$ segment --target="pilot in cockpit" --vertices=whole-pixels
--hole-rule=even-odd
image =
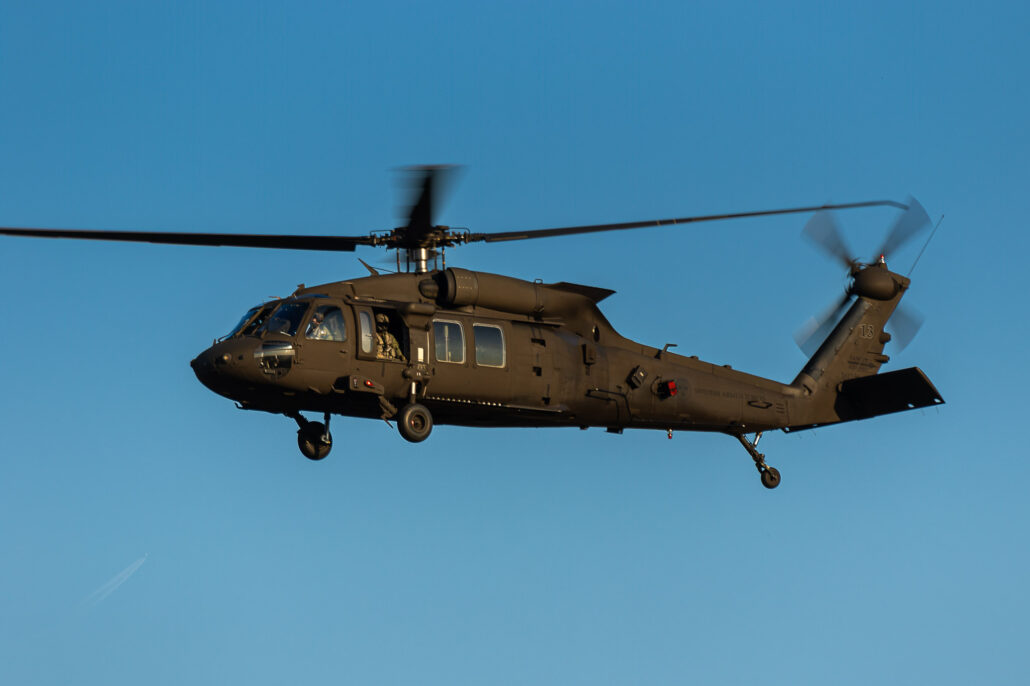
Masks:
[[[306,337],[310,339],[319,340],[328,340],[330,336],[328,329],[324,324],[324,314],[321,310],[317,310],[312,316],[306,332]]]

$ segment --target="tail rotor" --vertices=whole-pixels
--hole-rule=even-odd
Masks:
[[[835,215],[832,211],[823,210],[815,213],[803,228],[802,235],[821,249],[830,257],[841,263],[850,272],[858,263],[852,256],[852,252],[844,239]]]
[[[834,328],[855,297],[872,293],[878,298],[895,282],[886,280],[886,255],[892,254],[931,225],[930,219],[922,205],[910,195],[904,210],[895,221],[871,263],[863,263],[854,257],[844,238],[834,214],[829,211],[821,211],[814,214],[802,231],[802,235],[833,259],[846,268],[849,282],[843,295],[820,315],[812,318],[795,333],[795,341],[806,355],[812,356]],[[894,312],[887,324],[898,351],[903,350],[917,333],[924,319],[917,313],[899,306]],[[874,267],[877,271],[866,273]]]
[[[909,196],[907,200],[907,208],[897,219],[877,252],[875,257],[881,257],[892,254],[913,238],[931,226],[931,221],[925,209],[914,197]]]
[[[802,327],[795,332],[794,339],[801,350],[810,358],[815,353],[821,343],[828,336],[852,301],[853,297],[850,291],[845,291],[841,298],[819,315],[811,317]]]

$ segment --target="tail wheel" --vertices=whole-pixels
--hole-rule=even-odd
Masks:
[[[303,455],[309,459],[315,461],[323,459],[328,455],[332,447],[332,437],[326,430],[325,425],[319,422],[309,422],[298,431],[298,446]]]
[[[413,403],[405,406],[400,412],[397,418],[399,431],[402,437],[411,443],[417,443],[425,440],[431,433],[433,424],[432,417],[428,409],[419,403]]]

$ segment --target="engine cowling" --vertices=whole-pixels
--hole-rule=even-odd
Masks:
[[[420,291],[428,297],[433,297],[441,307],[477,306],[510,313],[536,316],[559,315],[582,304],[582,296],[549,288],[543,284],[499,275],[454,268],[447,268],[419,285]]]

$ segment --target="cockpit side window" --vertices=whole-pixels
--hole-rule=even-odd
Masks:
[[[339,307],[331,305],[322,305],[316,309],[307,327],[305,334],[306,338],[315,340],[336,341],[346,341],[346,327],[342,312]]]
[[[293,301],[284,303],[278,307],[265,324],[261,327],[260,331],[266,333],[294,336],[298,329],[309,306],[309,301]]]

